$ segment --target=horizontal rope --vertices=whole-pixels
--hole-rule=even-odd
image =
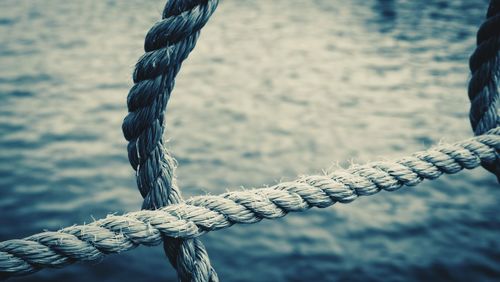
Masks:
[[[8,240],[0,243],[0,277],[6,278],[12,276],[25,275],[46,267],[61,267],[79,261],[95,261],[107,254],[117,253],[129,250],[139,245],[156,245],[162,243],[162,236],[181,238],[195,238],[207,232],[229,227],[234,224],[255,223],[263,219],[273,219],[282,217],[291,212],[304,211],[313,207],[325,208],[337,202],[351,202],[360,196],[373,195],[381,190],[394,191],[403,186],[414,186],[426,179],[435,179],[444,174],[454,174],[465,168],[472,169],[487,161],[493,161],[497,158],[496,151],[500,149],[500,126],[482,135],[458,143],[441,145],[394,161],[380,161],[333,172],[326,175],[316,175],[300,177],[294,181],[280,183],[271,187],[230,192],[214,196],[209,195],[193,197],[184,203],[176,204],[157,210],[143,210],[120,215],[109,215],[105,218],[86,225],[77,225],[65,228],[55,232],[45,232],[33,235],[23,239]]]

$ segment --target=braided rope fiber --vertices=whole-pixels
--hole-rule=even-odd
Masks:
[[[130,90],[127,100],[129,113],[124,120],[122,127],[125,137],[129,141],[128,148],[129,160],[137,175],[137,185],[141,194],[144,199],[142,208],[152,210],[172,204],[182,203],[183,200],[175,179],[175,167],[176,163],[165,147],[163,137],[165,123],[164,118],[165,109],[174,86],[174,78],[179,71],[182,63],[195,46],[201,29],[205,25],[217,6],[219,0],[171,0],[166,3],[163,13],[163,19],[155,24],[150,30],[146,36],[144,48],[146,52],[139,60],[135,68],[133,75],[134,86]],[[170,262],[177,271],[179,280],[203,282],[210,281],[218,281],[217,275],[211,264],[205,248],[199,239],[186,240],[164,237],[164,250]]]
[[[480,135],[493,128],[500,126],[499,108],[500,98],[499,92],[500,82],[500,0],[491,0],[486,17],[486,21],[482,24],[477,33],[477,46],[470,58],[469,63],[471,74],[468,91],[469,98],[471,102],[470,115],[469,115],[472,127],[476,135]],[[498,157],[496,161],[483,163],[484,167],[496,175],[500,183],[500,160]]]
[[[120,215],[109,215],[105,218],[86,225],[78,225],[65,228],[56,232],[44,232],[21,239],[0,242],[0,277],[7,278],[13,276],[25,275],[47,267],[61,267],[79,261],[95,261],[108,254],[118,253],[132,249],[139,245],[156,245],[161,243],[165,237],[192,239],[210,231],[227,228],[234,224],[246,224],[259,222],[263,219],[273,219],[282,217],[291,212],[305,211],[313,207],[325,208],[337,202],[345,203],[350,202],[361,196],[372,195],[382,190],[393,191],[405,186],[414,186],[426,179],[435,179],[444,174],[454,174],[465,168],[472,169],[479,166],[483,163],[498,160],[497,152],[500,148],[500,127],[496,127],[486,133],[458,143],[441,145],[394,161],[381,161],[353,167],[323,175],[304,176],[293,181],[280,183],[272,187],[230,192],[215,196],[196,196],[182,203],[174,204],[155,210],[143,210]]]

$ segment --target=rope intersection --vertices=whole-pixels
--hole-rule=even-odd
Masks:
[[[500,0],[491,0],[486,19],[477,34],[477,47],[469,62],[471,72],[468,93],[471,102],[470,121],[476,137],[458,143],[441,145],[395,161],[380,161],[320,175],[303,176],[293,181],[285,182],[270,187],[230,192],[214,196],[198,196],[184,201],[177,183],[175,174],[176,162],[166,149],[164,140],[166,107],[175,83],[175,78],[183,62],[194,48],[201,30],[214,12],[219,0],[169,0],[165,5],[162,17],[147,33],[144,45],[145,53],[136,64],[133,74],[133,85],[127,97],[128,114],[123,121],[122,129],[128,144],[128,156],[131,165],[136,172],[138,189],[144,199],[141,211],[133,212],[122,215],[111,215],[87,225],[76,225],[53,232],[44,232],[24,238],[0,242],[0,278],[30,274],[44,268],[62,267],[78,261],[95,261],[106,255],[130,250],[139,245],[156,245],[163,243],[165,253],[176,270],[180,281],[218,282],[217,274],[211,265],[205,248],[198,237],[207,232],[230,227],[234,224],[246,224],[283,217],[290,212],[304,211],[313,207],[324,208],[338,202],[345,203],[350,202],[361,196],[372,195],[382,190],[393,191],[405,186],[414,186],[426,179],[435,179],[444,174],[454,174],[464,169],[472,169],[481,165],[495,174],[500,179],[500,121],[498,112],[500,68]]]
[[[155,24],[146,35],[144,47],[146,53],[141,57],[136,65],[133,75],[134,86],[130,90],[127,100],[129,113],[124,120],[122,128],[125,138],[129,141],[128,148],[129,161],[136,171],[138,188],[144,200],[142,208],[152,210],[172,204],[182,203],[183,199],[175,180],[175,161],[165,147],[163,137],[165,124],[164,119],[165,110],[174,85],[175,76],[179,71],[182,63],[195,46],[201,29],[215,10],[219,0],[196,0],[184,1],[167,1],[163,14],[163,19]],[[179,281],[210,281],[214,282],[218,281],[217,275],[211,264],[204,246],[199,239],[182,240],[165,236],[163,240],[164,251],[173,267],[177,270]]]

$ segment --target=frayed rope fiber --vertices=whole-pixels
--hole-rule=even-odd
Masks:
[[[344,170],[335,171],[325,175],[316,175],[300,177],[294,181],[280,183],[271,187],[230,192],[219,195],[196,196],[182,203],[174,204],[155,210],[143,210],[120,215],[111,215],[86,225],[78,225],[65,228],[55,232],[44,232],[22,239],[4,241],[0,243],[0,275],[4,278],[28,274],[47,267],[61,267],[79,261],[95,261],[108,254],[118,253],[132,249],[139,245],[156,245],[162,243],[164,237],[191,239],[210,231],[227,228],[234,224],[246,224],[259,222],[263,219],[273,219],[282,217],[291,212],[305,211],[313,207],[325,208],[337,202],[345,203],[350,202],[361,196],[372,195],[382,190],[393,191],[405,186],[414,186],[426,179],[435,179],[444,174],[453,174],[465,169],[473,169],[485,162],[497,161],[497,152],[500,148],[500,127],[496,127],[482,135],[453,144],[445,144],[393,161],[374,162]]]

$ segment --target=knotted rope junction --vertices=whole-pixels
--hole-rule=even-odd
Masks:
[[[134,85],[129,93],[127,102],[129,113],[123,122],[123,133],[129,142],[128,149],[130,163],[137,173],[137,185],[144,199],[143,210],[122,215],[112,215],[87,225],[79,225],[65,228],[55,232],[44,232],[24,238],[0,242],[0,278],[24,275],[49,267],[61,267],[78,261],[94,261],[105,255],[129,250],[139,245],[157,245],[163,242],[165,251],[172,265],[177,269],[180,281],[218,281],[217,275],[211,265],[205,249],[197,237],[207,232],[225,228],[238,223],[255,223],[265,219],[281,218],[290,212],[303,211],[313,207],[325,208],[337,202],[345,203],[350,202],[361,196],[372,195],[382,190],[393,191],[403,186],[414,186],[426,179],[435,179],[444,174],[453,174],[465,168],[470,169],[482,165],[499,177],[500,125],[498,114],[498,95],[500,35],[500,0],[491,0],[486,21],[479,30],[477,38],[478,47],[469,60],[472,74],[469,86],[469,97],[471,101],[470,118],[476,137],[453,144],[443,145],[394,161],[375,162],[323,175],[304,176],[294,181],[281,183],[271,187],[225,193],[217,196],[199,196],[183,201],[175,179],[175,161],[166,149],[163,142],[165,109],[174,85],[174,79],[181,65],[195,45],[200,31],[217,7],[218,0],[169,0],[164,8],[163,19],[152,27],[145,39],[145,53],[137,64],[133,75]]]

